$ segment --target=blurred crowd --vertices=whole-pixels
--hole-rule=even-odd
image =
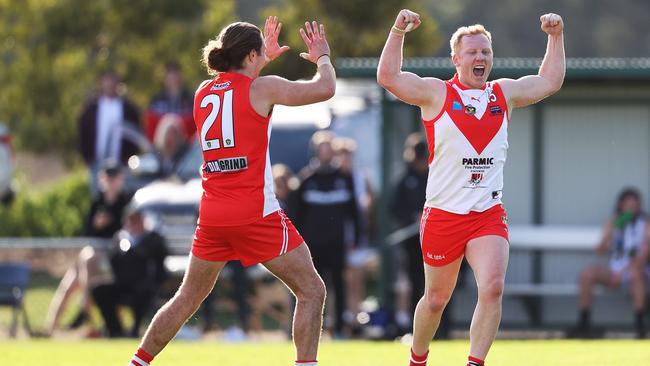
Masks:
[[[91,176],[92,205],[85,220],[83,236],[106,239],[106,246],[85,247],[62,278],[50,305],[45,326],[46,335],[55,335],[63,329],[85,327],[87,336],[138,337],[143,324],[169,293],[169,283],[177,285],[179,280],[167,271],[164,263],[170,252],[164,233],[147,221],[147,213],[132,202],[133,188],[124,185],[133,167],[146,162],[132,158],[145,151],[155,158],[149,169],[156,179],[173,178],[179,163],[196,138],[192,112],[193,94],[185,88],[179,64],[171,62],[166,65],[161,91],[152,98],[144,113],[120,92],[120,80],[114,72],[101,74],[97,96],[85,103],[79,119],[79,149]],[[326,282],[327,296],[325,329],[334,337],[341,339],[374,335],[364,332],[370,322],[393,330],[380,336],[397,336],[411,331],[414,309],[424,292],[424,275],[418,229],[428,176],[429,154],[426,140],[420,132],[409,135],[404,144],[402,173],[389,189],[391,199],[388,204],[394,228],[409,233],[391,249],[397,269],[395,284],[379,284],[380,262],[376,234],[378,224],[374,216],[377,193],[364,171],[354,164],[358,141],[327,130],[318,130],[309,142],[312,158],[306,167],[295,173],[284,163],[272,166],[275,193],[283,209],[301,233],[310,249],[316,269]],[[579,280],[580,295],[577,325],[567,334],[582,337],[592,335],[591,320],[592,291],[597,284],[612,288],[629,287],[632,295],[637,337],[645,336],[646,283],[650,272],[648,264],[650,233],[638,190],[628,189],[621,193],[612,217],[605,226],[603,237],[597,249],[599,254],[610,253],[609,265],[593,265],[585,269]],[[284,326],[289,325],[291,298],[284,288],[269,286],[269,279],[236,262],[228,265],[231,304],[237,319],[227,333],[238,339],[246,339],[252,329],[261,329],[260,312]],[[210,294],[198,315],[203,333],[223,327],[216,312],[217,294]],[[69,324],[62,324],[62,315],[68,307],[75,291],[80,292],[80,302],[75,308],[75,316]],[[452,306],[447,306],[437,337],[449,337]],[[378,304],[375,298],[381,285],[389,285],[393,304]],[[128,330],[123,324],[119,308],[122,304],[132,310]],[[94,323],[92,313],[94,306],[99,310],[104,325]]]
[[[97,94],[83,106],[79,119],[79,150],[91,176],[92,205],[85,220],[83,235],[107,240],[105,247],[89,246],[83,249],[63,277],[52,300],[47,316],[45,333],[51,337],[64,329],[86,328],[86,336],[137,337],[143,321],[159,304],[160,297],[167,296],[164,283],[174,276],[165,270],[164,262],[170,251],[163,231],[146,221],[146,212],[132,202],[133,187],[126,184],[135,165],[142,164],[142,152],[153,152],[155,179],[173,179],[178,163],[196,139],[192,110],[193,104],[192,94],[185,88],[180,67],[173,62],[166,65],[161,91],[153,97],[144,113],[121,92],[121,81],[114,72],[106,72],[99,77]],[[272,166],[275,193],[281,205],[308,243],[315,266],[325,281],[328,291],[326,327],[334,338],[361,337],[361,326],[368,321],[367,313],[376,310],[377,304],[372,300],[378,286],[379,257],[373,236],[376,224],[373,215],[376,196],[370,181],[363,170],[354,166],[357,141],[320,129],[311,138],[309,144],[312,158],[302,170],[295,172],[284,163]],[[407,142],[404,155],[407,168],[396,189],[401,198],[392,203],[396,221],[405,226],[417,223],[424,200],[427,164],[426,142],[421,135],[412,135]],[[254,328],[260,327],[256,314],[259,310],[258,292],[269,298],[275,296],[255,280],[251,270],[236,262],[227,265],[237,317],[234,335],[244,337]],[[394,289],[398,299],[395,304],[400,331],[409,332],[414,307],[423,290],[422,268],[416,234],[408,242],[402,255],[398,256],[403,274]],[[204,332],[220,328],[215,311],[216,295],[211,293],[198,315]],[[276,321],[288,323],[291,297],[285,292],[278,303],[285,314],[276,314]],[[70,324],[60,324],[76,290],[81,294]],[[129,307],[133,314],[129,329],[125,329],[118,309],[120,305]],[[92,309],[96,306],[103,320],[103,327],[93,320]],[[266,309],[267,316],[273,309]]]

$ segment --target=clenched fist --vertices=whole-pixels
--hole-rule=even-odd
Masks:
[[[421,23],[420,16],[419,14],[406,9],[402,9],[399,13],[396,19],[394,26],[401,30],[405,30],[409,23],[412,24],[411,28],[405,31],[410,31],[416,29]]]
[[[563,30],[563,21],[560,15],[559,15],[553,13],[543,14],[540,18],[541,24],[541,29],[546,33],[551,36],[557,36],[562,34]]]

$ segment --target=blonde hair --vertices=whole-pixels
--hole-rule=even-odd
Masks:
[[[183,143],[184,137],[184,130],[181,119],[178,115],[171,113],[166,113],[160,120],[158,125],[155,130],[153,141],[154,143],[154,147],[160,151],[163,151],[166,147],[166,135],[171,132],[175,133],[175,137],[177,146]]]
[[[300,182],[293,172],[289,166],[279,163],[275,163],[277,164],[272,165],[272,175],[274,179],[278,179],[284,182],[289,190],[293,191],[298,189]]]
[[[311,138],[310,142],[311,146],[313,149],[317,149],[321,144],[325,143],[332,144],[332,142],[336,137],[336,135],[332,132],[328,130],[319,130],[314,133]]]
[[[478,24],[468,26],[464,26],[457,29],[452,36],[450,40],[451,56],[453,56],[458,53],[460,46],[461,41],[464,36],[482,34],[486,36],[491,44],[492,42],[491,33],[485,29],[484,25]]]
[[[353,153],[357,150],[357,144],[355,140],[351,138],[345,137],[336,137],[332,143],[333,149],[338,153],[342,152]]]

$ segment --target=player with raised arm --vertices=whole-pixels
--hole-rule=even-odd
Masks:
[[[419,15],[409,10],[401,10],[389,35],[380,59],[377,74],[378,83],[406,103],[419,106],[429,145],[429,175],[426,192],[426,201],[421,221],[420,237],[425,269],[425,292],[417,306],[414,317],[414,329],[410,366],[425,366],[430,342],[438,327],[441,315],[454,289],[462,259],[466,258],[473,270],[478,288],[478,300],[471,323],[468,366],[483,365],[500,324],[504,281],[509,256],[507,218],[501,203],[504,165],[506,160],[508,123],[513,108],[525,107],[557,92],[563,83],[565,72],[562,17],[555,14],[541,15],[541,28],[548,36],[546,52],[538,73],[517,79],[503,79],[487,82],[493,62],[491,35],[481,24],[460,28],[450,37],[451,57],[457,74],[448,82],[432,77],[425,78],[401,70],[403,41],[406,33],[417,28],[421,23]]]
[[[211,40],[203,50],[203,61],[213,78],[202,83],[195,94],[194,117],[204,159],[202,170],[203,190],[198,221],[190,256],[190,261],[182,283],[176,294],[157,312],[129,365],[147,366],[168,343],[211,291],[221,270],[229,260],[239,260],[246,266],[261,263],[288,286],[297,299],[293,324],[293,335],[296,351],[296,366],[315,366],[321,329],[325,287],[314,268],[309,250],[302,238],[281,209],[273,192],[271,168],[268,147],[271,130],[270,118],[274,104],[303,105],[323,101],[333,97],[335,90],[335,73],[329,58],[330,51],[323,24],[307,23],[300,33],[308,49],[301,57],[318,65],[313,80],[296,82],[276,76],[259,76],[260,72],[268,63],[288,50],[287,46],[280,47],[277,41],[281,26],[276,17],[269,17],[262,32],[254,25],[242,22],[233,23],[225,27],[215,40]]]

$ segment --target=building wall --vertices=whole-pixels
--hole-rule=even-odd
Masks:
[[[510,225],[524,225],[533,224],[533,166],[534,162],[533,153],[533,108],[525,108],[513,110],[508,128],[508,136],[509,146],[506,165],[504,169],[504,193],[503,202],[508,214]]]
[[[558,94],[537,105],[514,110],[508,130],[509,138],[508,160],[504,174],[504,204],[512,225],[571,225],[600,226],[611,215],[616,197],[621,189],[630,186],[638,188],[644,197],[644,207],[650,212],[650,88],[634,84],[614,83],[581,84],[568,82]],[[393,182],[402,170],[401,151],[404,137],[415,128],[421,130],[416,109],[391,98],[386,115],[391,124],[389,129],[390,151],[389,174]],[[408,119],[418,123],[405,123]]]
[[[543,176],[542,180],[543,214],[543,223],[555,225],[599,225],[610,216],[618,191],[627,186],[633,186],[638,188],[647,202],[650,185],[650,106],[635,104],[616,104],[610,105],[576,104],[556,105],[550,104],[543,112]]]

